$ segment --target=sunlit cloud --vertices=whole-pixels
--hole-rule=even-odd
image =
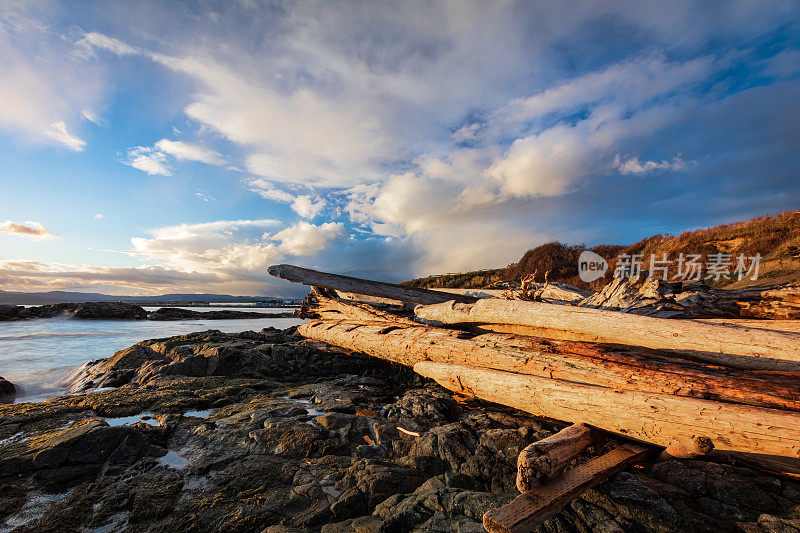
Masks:
[[[21,224],[8,220],[0,224],[0,234],[6,234],[29,238],[35,240],[50,240],[61,239],[61,236],[55,234],[50,231],[42,224],[38,222],[27,221]]]
[[[665,160],[659,161],[640,161],[638,156],[631,157],[627,159],[623,160],[619,153],[614,157],[613,168],[617,169],[623,174],[640,174],[651,173],[656,171],[671,170],[682,170],[686,168],[686,163],[679,154],[669,161]]]

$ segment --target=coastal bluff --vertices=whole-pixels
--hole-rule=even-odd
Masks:
[[[36,403],[0,404],[0,529],[19,532],[80,530],[309,532],[450,531],[479,532],[483,513],[511,501],[516,493],[516,459],[523,448],[566,427],[511,408],[458,396],[398,365],[302,338],[289,330],[268,329],[230,334],[212,331],[140,342],[109,357],[88,363],[74,379],[71,394]],[[791,478],[774,476],[742,463],[667,460],[632,468],[587,491],[542,525],[540,531],[607,531],[611,532],[726,531],[764,532],[793,531],[800,527],[800,483]],[[604,454],[613,442],[590,446],[586,455]]]

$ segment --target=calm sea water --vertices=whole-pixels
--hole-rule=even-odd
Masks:
[[[119,350],[146,339],[159,338],[212,329],[228,332],[251,330],[258,331],[266,327],[285,328],[305,322],[297,318],[222,320],[148,321],[81,320],[64,317],[51,319],[36,319],[14,322],[0,322],[0,375],[18,386],[23,391],[16,396],[16,401],[39,401],[65,392],[66,380],[83,364],[92,360],[109,356]],[[242,310],[267,313],[290,312],[294,309],[274,308],[248,308]],[[192,309],[201,311],[222,310],[231,308],[202,307]],[[157,308],[144,308],[149,311]]]

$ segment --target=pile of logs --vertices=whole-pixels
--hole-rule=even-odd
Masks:
[[[314,319],[297,328],[303,336],[405,365],[454,392],[513,407],[535,415],[575,424],[552,436],[528,446],[519,456],[517,485],[522,495],[509,504],[483,516],[488,531],[529,531],[582,491],[634,463],[668,457],[723,456],[727,459],[747,461],[774,472],[800,476],[800,328],[791,320],[661,318],[581,305],[586,297],[539,301],[507,300],[479,290],[449,292],[417,289],[314,271],[285,264],[269,268],[269,274],[315,287],[301,309],[301,316]],[[794,288],[766,290],[763,303],[752,294],[745,309],[762,308],[777,309],[796,304],[800,291]],[[588,446],[611,437],[622,443],[604,455],[567,469]],[[718,294],[707,301],[736,301],[737,296]]]

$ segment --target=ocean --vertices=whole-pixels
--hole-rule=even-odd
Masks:
[[[228,332],[236,332],[250,330],[258,331],[266,327],[285,328],[303,323],[303,318],[275,318],[255,319],[158,321],[136,320],[83,320],[66,317],[49,319],[33,319],[24,321],[0,322],[0,375],[21,389],[14,402],[40,401],[66,392],[66,381],[80,366],[89,361],[110,356],[117,351],[146,339],[161,338],[212,329]],[[255,308],[247,307],[240,310],[268,313],[290,312],[295,309],[281,308]],[[204,307],[191,309],[200,311],[229,310],[233,308]],[[157,309],[145,307],[148,311]]]

